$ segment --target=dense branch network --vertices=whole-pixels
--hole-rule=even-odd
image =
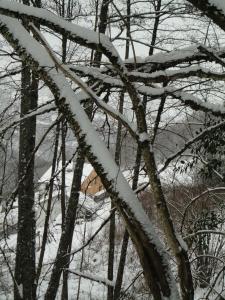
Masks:
[[[77,139],[80,147],[95,169],[125,223],[139,256],[147,283],[156,300],[168,299],[173,300],[179,299],[190,300],[193,295],[192,291],[193,287],[186,246],[177,234],[170,217],[158,174],[151,142],[152,131],[148,128],[145,111],[145,106],[142,96],[146,97],[148,105],[151,106],[153,100],[163,99],[162,111],[166,102],[172,99],[179,100],[182,105],[221,116],[225,115],[225,108],[223,100],[216,104],[210,99],[206,101],[182,81],[188,78],[194,78],[195,82],[201,83],[203,79],[224,82],[225,78],[224,72],[215,71],[210,68],[210,62],[222,65],[225,51],[206,47],[201,45],[172,51],[168,53],[158,53],[145,58],[136,57],[132,60],[122,60],[115,47],[107,36],[70,23],[43,9],[26,6],[15,2],[0,0],[0,32],[20,56],[40,77],[50,89],[55,98],[55,105],[59,111],[66,119]],[[104,144],[96,133],[86,113],[83,105],[88,98],[100,109],[123,125],[141,148],[156,203],[162,221],[162,225],[168,244],[176,259],[182,296],[178,293],[166,252],[155,231],[154,227],[144,211],[140,203]],[[82,46],[103,53],[108,61],[102,66],[71,65],[59,60],[42,34],[33,24],[37,22],[69,40]],[[107,90],[126,93],[129,97],[135,116],[135,121],[131,122],[127,117],[108,103],[89,86],[90,81],[103,88],[102,95]],[[225,7],[217,1],[209,0],[207,1],[188,1],[194,4],[211,18],[217,24],[224,30],[224,15]],[[207,129],[190,140],[178,151],[167,159],[161,171],[165,169],[171,161],[177,158],[196,142],[208,134],[224,126],[224,121]],[[53,104],[40,108],[13,122],[10,126],[36,115],[55,109]],[[29,22],[29,28],[33,33],[33,37],[18,20]],[[91,279],[91,276],[75,271],[76,275]],[[98,281],[111,286],[113,282],[108,282],[100,278]],[[16,70],[12,75],[18,74]],[[5,127],[2,132],[9,128]]]
[[[177,292],[174,288],[171,290],[171,282],[173,278],[170,272],[170,267],[166,267],[163,273],[166,277],[162,277],[162,271],[159,266],[163,268],[167,265],[166,255],[161,245],[154,232],[154,229],[139,202],[110,155],[104,144],[96,134],[79,101],[64,77],[63,73],[55,68],[55,63],[49,55],[47,51],[25,31],[19,22],[8,17],[1,16],[1,32],[4,36],[17,51],[24,60],[25,58],[33,68],[38,69],[39,73],[56,97],[56,104],[61,112],[65,115],[81,146],[90,162],[92,163],[106,188],[114,200],[117,208],[123,217],[133,240],[137,247],[144,268],[148,267],[146,263],[147,256],[152,268],[152,274],[148,271],[149,276],[157,276],[157,295],[162,292],[171,299],[177,299]]]

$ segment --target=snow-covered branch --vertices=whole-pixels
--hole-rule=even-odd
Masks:
[[[105,285],[114,287],[115,283],[114,281],[111,281],[105,278],[101,277],[98,275],[89,274],[81,272],[74,270],[68,269],[64,269],[68,271],[68,272],[81,277],[85,279],[86,279],[100,283]]]
[[[84,110],[61,70],[57,68],[49,53],[35,40],[29,34],[18,21],[8,17],[1,16],[0,32],[16,50],[19,54],[33,69],[37,69],[40,76],[50,88],[56,99],[56,104],[60,111],[66,118],[71,128],[75,134],[82,149],[89,160],[92,164],[107,190],[113,199],[118,210],[123,217],[131,237],[135,245],[145,272],[149,286],[153,288],[150,278],[154,278],[154,292],[171,300],[179,299],[178,292],[167,259],[167,255],[155,232],[154,228],[134,193],[118,168],[105,145],[101,140],[95,131]]]
[[[128,73],[129,79],[133,82],[138,82],[148,84],[157,83],[161,83],[167,81],[174,81],[180,79],[191,77],[205,78],[212,79],[216,81],[225,81],[225,74],[223,73],[215,72],[207,68],[199,66],[193,66],[189,67],[175,70],[161,70],[150,73],[146,71],[147,72],[143,72],[133,71]],[[103,83],[112,87],[116,87],[123,88],[124,86],[122,82],[119,78],[111,76],[107,74],[107,70],[104,68],[100,69],[95,67],[90,67],[75,65],[69,65],[70,70],[71,70],[77,74],[88,77],[98,80]]]
[[[161,52],[155,54],[144,58],[138,58],[137,63],[138,70],[141,72],[145,72],[149,73],[167,69],[170,68],[175,67],[180,64],[188,62],[188,63],[196,61],[212,61],[212,58],[203,53],[199,50],[198,46],[191,46],[186,48],[182,48],[178,50],[173,50],[169,53]],[[219,57],[224,58],[225,56],[225,49],[223,48],[219,50],[212,48],[209,49],[217,54]],[[124,61],[125,64],[129,70],[133,68],[134,64],[133,59],[129,59]]]
[[[167,81],[174,81],[180,79],[191,77],[207,78],[215,80],[219,80],[224,81],[225,79],[225,75],[224,73],[214,72],[212,70],[198,66],[192,66],[190,67],[184,68],[176,70],[165,70],[153,72],[149,74],[148,72],[131,72],[128,74],[129,78],[133,81],[147,83],[159,83]]]
[[[15,17],[20,19],[25,18],[29,21],[33,22],[36,21],[40,24],[48,27],[56,32],[62,34],[66,34],[67,38],[79,44],[92,49],[97,50],[101,50],[105,54],[109,53],[111,57],[116,57],[116,59],[119,59],[119,55],[107,36],[74,24],[63,19],[57,16],[45,9],[34,7],[32,7],[15,2],[14,1],[0,0],[0,13],[8,16]]]

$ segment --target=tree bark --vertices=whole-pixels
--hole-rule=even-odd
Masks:
[[[122,285],[123,279],[124,270],[126,261],[127,250],[129,239],[129,234],[126,228],[125,230],[122,243],[120,258],[119,263],[116,280],[114,291],[114,300],[115,300],[119,299],[121,292]],[[138,184],[138,180],[140,167],[141,161],[141,151],[139,147],[138,147],[136,155],[136,157],[134,169],[134,175],[133,179],[132,188],[134,190],[137,188]]]
[[[65,219],[64,229],[61,236],[56,257],[51,276],[45,296],[45,300],[51,300],[55,299],[58,290],[59,282],[62,271],[64,267],[68,266],[68,249],[70,249],[71,242],[72,240],[76,215],[79,198],[79,193],[83,168],[84,161],[84,157],[80,151],[78,151],[74,172],[70,198],[69,199]]]
[[[15,279],[18,286],[22,286],[22,295],[19,295],[17,288],[15,286],[14,298],[15,300],[24,299],[36,299],[35,264],[35,229],[36,231],[34,192],[34,158],[32,155],[35,147],[36,125],[36,117],[32,117],[22,122],[20,126],[19,155],[19,173],[18,180],[24,179],[21,183],[18,190],[18,230],[16,256]],[[37,94],[38,86],[38,81],[34,73],[31,76],[31,70],[24,61],[22,64],[23,71],[22,69],[21,102],[21,117],[37,107],[38,92]]]
[[[55,173],[57,160],[58,149],[59,139],[60,125],[58,122],[56,129],[56,133],[54,150],[52,162],[51,178],[49,184],[49,191],[45,218],[43,234],[42,240],[40,253],[38,265],[37,270],[37,274],[36,279],[37,283],[38,283],[42,268],[45,250],[47,241],[49,225],[49,221],[51,212],[52,201],[54,186],[54,179],[53,177]]]
[[[28,300],[32,300],[36,299],[36,283],[35,279],[36,275],[35,258],[35,248],[36,230],[35,209],[34,186],[34,157],[33,152],[35,148],[36,126],[36,117],[34,116],[20,123],[19,152],[19,171],[18,180],[21,181],[18,190],[18,228],[16,254],[15,275],[14,298],[16,300],[24,299]],[[38,79],[36,74],[27,66],[26,62],[22,62],[21,85],[21,117],[22,117],[37,107],[38,97]],[[23,4],[30,5],[29,0],[23,0]],[[29,24],[23,20],[23,24],[26,28]]]
[[[62,164],[62,171],[61,196],[61,204],[62,224],[62,230],[64,230],[65,217],[66,213],[66,197],[65,193],[66,183],[66,172],[65,168],[66,160],[66,121],[64,117],[61,123],[61,138],[62,146],[61,144]],[[68,273],[65,269],[63,272],[63,281],[61,299],[64,300],[68,300]],[[62,38],[62,63],[66,63],[67,43],[67,39],[65,35],[63,35]],[[63,3],[63,18],[64,16],[64,9],[65,3]],[[65,268],[69,267],[69,262],[68,260],[68,266]]]

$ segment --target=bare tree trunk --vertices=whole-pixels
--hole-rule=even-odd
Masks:
[[[115,243],[115,213],[114,211],[110,220],[109,235],[109,242],[108,261],[108,279],[112,281],[113,280],[114,272],[114,261]],[[107,300],[113,300],[113,288],[112,286],[108,286],[107,289],[108,289],[107,296]],[[114,208],[113,201],[111,204],[111,209],[113,209]]]
[[[18,179],[19,181],[24,178],[19,186],[18,193],[18,229],[16,254],[15,277],[14,300],[24,299],[30,300],[36,299],[36,283],[35,279],[36,275],[35,268],[35,235],[36,231],[34,189],[34,159],[33,152],[35,148],[36,126],[36,117],[34,116],[20,123],[19,152],[19,172]],[[21,84],[21,117],[37,107],[38,97],[38,79],[35,73],[31,71],[25,62],[22,63]],[[29,0],[23,0],[23,4],[30,5]],[[26,28],[28,23],[24,21],[23,24]]]
[[[56,129],[56,133],[54,150],[52,164],[51,177],[49,185],[49,191],[48,200],[47,204],[45,221],[41,247],[39,260],[37,270],[37,274],[36,279],[37,283],[38,283],[41,272],[44,256],[46,244],[47,242],[48,232],[49,226],[49,222],[51,210],[52,200],[54,185],[54,179],[53,177],[55,173],[57,158],[58,151],[59,137],[60,127],[60,123],[58,123]]]
[[[24,179],[19,187],[18,196],[18,231],[16,256],[15,279],[18,286],[22,286],[23,291],[22,293],[22,297],[17,293],[17,289],[15,289],[14,299],[36,299],[35,266],[35,227],[34,192],[34,158],[31,157],[35,147],[36,123],[36,118],[33,117],[22,122],[20,126],[19,157],[19,180],[24,177]],[[30,68],[26,66],[26,63],[22,63],[22,69],[21,104],[21,117],[23,116],[31,110],[37,108],[38,93],[37,95],[38,82],[34,74],[31,75]],[[30,161],[28,168],[27,166],[29,161]]]
[[[109,242],[108,263],[108,279],[112,281],[114,276],[114,262],[115,242],[115,210],[112,215],[110,220],[109,235]],[[115,161],[118,165],[120,164],[121,144],[122,125],[121,122],[118,122],[117,135],[116,143],[115,156]],[[114,289],[112,286],[108,286],[108,290],[107,297],[108,300],[113,300],[114,298]],[[120,95],[119,105],[119,109],[120,113],[123,113],[124,98],[124,94],[123,91]],[[113,201],[111,204],[111,211],[112,209],[113,211],[114,207]]]
[[[108,268],[108,278],[109,280],[113,280],[113,273],[115,244],[115,212],[114,212],[110,220],[109,244]],[[118,165],[120,164],[121,146],[122,129],[122,125],[121,122],[118,122],[117,136],[115,154],[115,161]],[[120,95],[119,105],[119,109],[120,113],[123,113],[124,99],[124,95],[123,91]],[[108,300],[114,299],[114,291],[113,287],[109,286],[108,287]],[[110,208],[112,209],[114,208],[113,201]]]
[[[78,283],[78,287],[76,300],[79,300],[80,294],[81,278],[83,277],[79,276]],[[82,250],[81,260],[80,263],[80,267],[79,271],[82,272],[83,265],[84,259],[84,247]],[[85,244],[86,232],[86,220],[84,219],[85,224],[84,228],[83,239],[83,245]]]
[[[104,33],[106,32],[107,24],[108,11],[110,2],[109,0],[103,0],[102,2],[101,9],[99,17],[99,33]],[[95,65],[96,63],[98,67],[101,61],[102,56],[102,52],[101,51],[96,51],[98,52],[95,52],[94,61]]]
[[[46,300],[51,300],[55,299],[57,292],[60,278],[62,271],[64,267],[68,266],[68,260],[69,256],[67,256],[68,252],[70,248],[73,235],[75,221],[78,203],[82,172],[83,170],[84,158],[82,154],[78,151],[74,172],[73,181],[71,191],[70,199],[69,199],[65,218],[64,229],[62,232],[55,261],[50,279],[45,297]]]
[[[20,138],[19,145],[20,143],[19,164],[19,180],[24,177],[24,179],[19,186],[18,197],[18,231],[16,256],[15,279],[18,286],[22,285],[23,290],[22,299],[36,299],[35,266],[35,228],[34,191],[34,158],[30,158],[35,148],[36,122],[36,118],[33,117],[21,123],[20,128]],[[21,116],[23,116],[31,110],[36,108],[37,104],[37,82],[35,78],[31,78],[31,73],[29,68],[23,62],[22,80],[21,103]],[[16,291],[14,297],[16,299],[20,299],[20,297]],[[28,168],[27,166],[29,161],[30,161]],[[31,85],[31,80],[33,81]]]
[[[64,165],[65,167],[66,161],[66,121],[64,117],[61,123],[61,138],[62,144],[61,148],[62,160],[62,173],[61,194],[61,203],[62,223],[62,231],[64,228],[66,210],[66,205],[65,188],[66,182],[65,184],[66,176],[66,171]],[[68,300],[68,273],[65,269],[63,272],[63,281],[61,299],[64,300]],[[62,63],[66,63],[67,40],[66,35],[65,37],[63,34],[62,39]],[[64,9],[65,4],[63,2],[63,17],[64,15]]]
[[[115,241],[115,214],[114,212],[110,220],[109,237],[109,242],[108,263],[108,278],[109,280],[113,280],[114,267],[114,261]],[[105,33],[106,31],[107,25],[107,21],[109,5],[110,1],[108,0],[103,0],[102,2],[99,19],[99,33]],[[99,66],[102,57],[102,53],[97,51],[95,54],[94,61],[95,65]],[[109,286],[108,285],[107,300],[113,300],[113,287]],[[115,156],[119,156],[119,148],[116,152]],[[113,201],[111,205],[112,210],[114,207]],[[121,128],[120,131],[121,133]]]
[[[66,203],[66,196],[65,192],[66,184],[66,167],[65,169],[66,161],[66,121],[63,117],[63,119],[61,122],[61,153],[62,161],[61,168],[62,166],[61,179],[61,185],[60,189],[61,193],[61,205],[62,223],[62,231],[63,229],[65,219]]]
[[[127,230],[125,229],[122,245],[120,259],[117,273],[116,282],[114,289],[113,299],[117,299],[119,297],[121,289],[126,259],[127,248],[129,239],[129,234]],[[130,36],[130,15],[131,11],[130,0],[127,0],[127,10],[126,29],[127,29],[126,33],[127,41],[126,39],[125,52],[125,59],[129,59],[129,48],[130,44],[129,40]],[[121,150],[121,134],[122,126],[121,122],[118,122],[118,126],[117,137],[116,146],[115,161],[119,166],[119,162]],[[120,98],[119,112],[123,113],[124,99],[124,92],[122,92]]]
[[[121,292],[122,285],[123,279],[124,270],[126,261],[127,250],[129,239],[129,234],[126,228],[124,233],[121,250],[119,263],[116,280],[114,291],[114,298],[112,299],[116,300],[119,299]],[[136,155],[136,157],[134,169],[134,175],[133,179],[132,188],[134,190],[137,188],[138,184],[138,180],[140,167],[141,161],[141,151],[139,147],[138,147]]]
[[[61,185],[61,204],[62,224],[62,232],[64,229],[65,224],[66,206],[66,196],[65,192],[66,182],[66,172],[65,168],[66,160],[65,146],[66,148],[65,133],[66,133],[65,124],[66,120],[64,118],[63,121],[61,123],[61,138],[62,144],[61,148],[62,160],[62,172],[61,176],[62,180]],[[61,299],[64,300],[68,300],[68,273],[65,269],[63,272],[63,279],[62,292]]]
[[[66,207],[65,190],[65,175],[66,169],[65,171],[66,157],[66,131],[67,133],[66,126],[66,122],[65,118],[63,118],[61,124],[61,145],[62,165],[62,171],[61,194],[61,203],[62,223],[62,229],[64,224]],[[62,38],[62,63],[65,63],[66,61],[67,40],[67,39],[65,35],[63,35]],[[64,10],[65,8],[63,6],[63,17],[64,15]]]

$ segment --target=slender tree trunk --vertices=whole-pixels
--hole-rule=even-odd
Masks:
[[[114,261],[115,243],[115,213],[114,211],[110,220],[109,235],[109,241],[108,260],[108,279],[112,281],[113,280],[114,272]],[[113,300],[113,287],[108,285],[107,300]],[[113,209],[114,208],[113,201],[111,204],[111,209]]]
[[[127,249],[129,240],[129,234],[126,228],[123,237],[121,250],[120,255],[119,265],[118,267],[116,281],[114,289],[114,298],[112,299],[116,300],[119,299],[120,295],[121,295],[121,291],[123,280],[124,270],[126,262]]]
[[[35,262],[35,239],[36,230],[34,190],[34,159],[33,152],[35,148],[36,126],[36,118],[35,116],[21,122],[20,127],[19,150],[19,172],[18,179],[19,181],[24,178],[19,186],[18,193],[18,229],[16,255],[15,274],[15,278],[14,299],[17,300],[21,299],[32,300],[36,299],[36,283],[35,279],[36,275]],[[25,62],[22,63],[21,84],[21,117],[37,107],[38,97],[38,79],[35,73],[31,71]],[[23,0],[23,4],[30,5],[29,0]],[[24,21],[23,24],[26,28],[28,23]]]
[[[76,300],[79,300],[80,294],[81,278],[83,277],[79,276],[78,283],[78,287]],[[85,250],[83,247],[82,252],[81,258],[79,271],[82,272],[84,259],[84,250]],[[86,220],[84,220],[85,224],[84,226],[83,241],[83,245],[85,244],[86,234]]]
[[[68,266],[68,256],[66,256],[70,247],[73,235],[75,221],[77,208],[79,199],[79,193],[84,162],[84,158],[82,154],[78,151],[74,172],[70,198],[68,204],[65,218],[64,229],[62,232],[55,261],[50,279],[45,297],[46,300],[51,300],[55,299],[58,289],[61,274],[64,267]]]
[[[63,229],[65,219],[66,203],[66,196],[65,192],[66,184],[66,167],[65,169],[66,161],[66,121],[63,117],[63,119],[61,122],[61,155],[62,161],[61,168],[62,166],[61,179],[60,195],[61,197],[61,205],[62,223],[62,231]]]
[[[50,217],[52,202],[53,193],[54,185],[54,181],[53,177],[55,173],[56,167],[58,150],[59,138],[60,127],[60,123],[58,123],[56,129],[56,133],[54,150],[52,164],[51,176],[49,188],[48,202],[47,203],[46,214],[44,226],[41,248],[38,265],[37,270],[37,274],[36,279],[37,283],[38,283],[42,268],[45,250],[47,241],[49,225],[49,221]]]
[[[37,286],[36,277],[35,254],[36,224],[35,214],[34,169],[35,156],[33,155],[35,147],[36,129],[36,117],[34,116],[20,123],[19,158],[18,182],[23,178],[18,190],[18,227],[15,270],[14,300],[18,300],[21,299],[32,300],[36,299],[36,290]],[[38,106],[38,88],[39,82],[37,74],[30,69],[25,62],[22,63],[21,82],[21,117],[33,110]],[[36,0],[34,5],[41,8],[41,0]],[[23,0],[23,4],[30,5],[30,0]],[[23,21],[23,25],[27,28],[29,24],[25,21]],[[39,23],[35,22],[35,26],[39,27]]]
[[[177,237],[173,223],[170,216],[164,195],[162,189],[160,180],[157,174],[157,169],[154,154],[153,152],[149,151],[149,147],[146,142],[142,145],[143,155],[146,163],[147,173],[148,173],[158,213],[160,222],[166,236],[166,239],[172,251],[175,256],[177,262],[178,270],[182,299],[185,300],[193,300],[194,296],[193,280],[192,279],[191,269],[187,253],[180,243]],[[159,25],[161,5],[161,0],[158,0],[155,5],[156,15],[153,31],[151,46],[149,50],[149,55],[153,54]],[[163,96],[161,100],[161,106],[164,102]],[[164,82],[164,86],[166,86],[168,82]]]
[[[112,281],[114,276],[114,262],[115,242],[115,226],[116,228],[115,219],[115,212],[114,212],[111,217],[110,221],[109,234],[109,242],[108,263],[108,279]],[[117,137],[116,142],[115,157],[115,161],[118,165],[120,164],[121,144],[122,130],[122,126],[121,122],[118,122]],[[119,112],[123,114],[124,98],[124,94],[123,91],[120,95],[119,106]],[[108,290],[107,297],[108,300],[113,300],[114,296],[114,289],[112,286],[108,286]],[[111,209],[115,209],[114,208],[113,200],[111,204]]]
[[[114,291],[114,300],[116,300],[120,298],[121,291],[123,279],[124,270],[126,261],[127,250],[129,239],[129,233],[127,229],[125,229],[122,244],[120,257],[116,281]],[[141,159],[142,155],[141,148],[138,146],[137,150],[135,163],[134,168],[134,173],[132,185],[132,189],[136,191],[138,184],[139,172],[141,163]],[[146,99],[144,99],[144,103],[146,107]]]
[[[114,259],[115,237],[115,212],[110,219],[109,239],[109,243],[108,262],[108,278],[109,280],[113,280]],[[103,0],[102,3],[100,11],[99,22],[99,33],[105,33],[106,31],[107,25],[107,21],[109,5],[110,1],[108,0]],[[100,52],[96,52],[94,57],[94,61],[95,65],[99,66],[102,57],[102,53]],[[108,285],[107,300],[113,300],[113,287],[109,286]],[[112,202],[111,207],[113,210],[114,206]],[[116,150],[116,155],[120,153]]]
[[[99,18],[99,33],[103,33],[104,34],[106,32],[107,24],[108,10],[110,1],[108,0],[103,0],[102,3]],[[102,56],[102,52],[98,51],[100,52],[97,51],[96,53],[95,51],[94,62],[98,67],[100,64]]]
[[[14,299],[36,299],[35,266],[35,229],[36,223],[35,219],[34,196],[34,157],[31,158],[35,147],[36,125],[36,118],[32,117],[22,122],[20,126],[19,155],[19,173],[18,180],[24,177],[24,179],[19,186],[18,195],[18,230],[16,256],[15,276],[16,284],[20,287],[21,295],[17,292],[17,288],[15,288]],[[37,107],[38,93],[37,94],[38,86],[38,81],[34,74],[31,74],[30,68],[26,66],[26,63],[22,63],[22,67],[21,106],[21,117]]]
[[[149,56],[153,55],[154,49],[154,47],[156,43],[156,41],[158,30],[160,18],[161,2],[162,2],[161,0],[157,0],[156,3],[154,1],[154,8],[156,13],[155,18],[155,20],[153,28],[152,36],[151,41],[151,45],[149,49]]]
[[[65,173],[66,171],[64,165],[65,167],[66,161],[66,131],[67,133],[66,126],[66,122],[65,118],[62,118],[61,125],[61,145],[62,165],[62,171],[61,194],[61,203],[62,223],[62,229],[63,227],[63,226],[65,218],[66,205],[65,188]],[[62,63],[65,63],[66,61],[67,41],[67,40],[66,36],[63,36],[62,39]],[[64,15],[64,9],[66,8],[63,8],[63,17]]]
[[[114,289],[114,300],[118,300],[120,296],[121,292],[122,285],[123,279],[124,271],[126,260],[127,250],[129,239],[129,234],[127,230],[125,229],[124,235],[123,238],[121,250],[119,264],[117,274],[116,281]],[[138,181],[139,173],[141,162],[141,149],[138,147],[136,155],[136,159],[134,169],[134,175],[133,179],[132,188],[134,190],[136,189],[138,185]]]
[[[62,144],[61,148],[62,158],[62,168],[63,166],[62,175],[61,196],[61,203],[62,223],[62,231],[64,228],[66,210],[66,200],[65,191],[66,181],[65,183],[66,177],[66,171],[64,167],[66,163],[66,121],[64,117],[61,123],[61,138]],[[63,281],[61,299],[64,300],[68,300],[68,273],[65,269],[63,272]],[[66,36],[62,36],[62,63],[66,63],[67,44],[67,40]],[[68,265],[65,267],[68,268],[69,266],[69,262],[68,260]],[[63,14],[64,16],[64,11]]]
[[[114,288],[114,292],[113,297],[112,299],[116,299],[119,297],[121,289],[126,258],[127,249],[129,238],[129,234],[127,230],[125,230],[122,245],[120,258],[118,270],[116,280],[116,284]],[[127,38],[125,48],[125,59],[129,59],[129,50],[130,44],[129,40],[130,36],[130,15],[131,11],[130,0],[127,0],[127,11],[126,28],[127,26],[126,36]],[[121,150],[121,134],[122,126],[121,122],[118,122],[118,126],[117,137],[116,146],[115,161],[119,166],[119,162]],[[119,112],[123,113],[124,99],[124,92],[122,92],[120,98]]]

